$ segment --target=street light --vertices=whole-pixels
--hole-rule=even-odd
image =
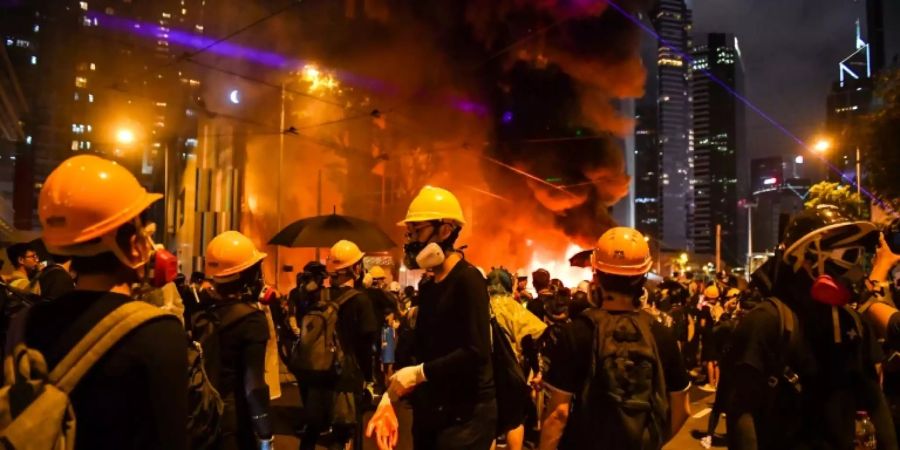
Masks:
[[[819,138],[813,145],[813,150],[821,154],[827,152],[831,148],[832,144],[830,140],[826,138]]]
[[[135,140],[135,135],[133,131],[127,128],[119,128],[116,133],[116,141],[121,144],[126,145],[132,144]]]

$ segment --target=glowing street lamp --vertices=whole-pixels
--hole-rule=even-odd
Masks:
[[[811,148],[816,152],[821,154],[827,152],[831,148],[832,144],[830,140],[826,138],[818,138]]]
[[[135,140],[135,136],[134,132],[130,129],[126,128],[119,128],[116,133],[116,141],[120,144],[127,145],[132,144]]]

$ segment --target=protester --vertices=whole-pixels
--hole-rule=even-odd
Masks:
[[[26,292],[40,293],[39,288],[33,281],[37,276],[40,271],[40,263],[39,258],[35,250],[28,243],[17,243],[9,246],[6,250],[7,256],[12,265],[13,270],[8,279],[8,284],[12,287],[21,291]]]
[[[524,308],[513,297],[512,275],[503,268],[491,270],[487,278],[492,312],[514,351],[525,377],[540,382],[540,371],[537,342],[548,326]],[[525,438],[525,423],[529,408],[533,408],[529,396],[515,406],[519,407],[511,417],[505,418],[508,422],[500,430],[505,432],[507,448],[511,450],[522,450]]]
[[[540,449],[658,449],[681,428],[689,414],[687,391],[690,383],[675,341],[668,330],[639,308],[646,276],[652,265],[649,248],[642,235],[634,229],[619,227],[609,230],[601,236],[594,251],[593,263],[597,285],[592,299],[596,307],[585,311],[565,327],[569,339],[561,339],[546,349],[550,363],[545,369],[543,380],[551,394],[543,421]]]
[[[301,319],[302,324],[313,323],[308,320],[318,317],[332,324],[338,340],[331,342],[331,336],[322,336],[335,346],[336,360],[327,364],[326,372],[319,371],[312,376],[306,377],[301,371],[299,380],[306,410],[307,427],[301,439],[301,450],[314,449],[321,433],[332,428],[330,448],[343,448],[356,437],[363,406],[363,395],[365,390],[371,392],[374,379],[375,349],[378,343],[379,322],[371,301],[362,288],[364,254],[354,242],[342,240],[332,246],[327,262],[331,288],[323,290],[320,298]],[[301,366],[312,367],[316,365],[316,361],[299,361]],[[301,331],[300,346],[309,344]],[[301,324],[301,330],[307,327]]]
[[[528,275],[524,271],[520,271],[516,277],[516,285],[514,294],[514,298],[521,304],[527,304],[527,302],[531,300],[532,296],[528,291]]]
[[[418,318],[414,338],[415,355],[420,364],[398,370],[393,377],[388,391],[368,425],[367,434],[375,437],[380,449],[394,448],[397,437],[397,420],[393,406],[402,396],[413,393],[413,448],[418,450],[445,449],[488,450],[494,441],[497,425],[497,408],[491,361],[491,336],[489,304],[486,282],[477,269],[463,258],[454,245],[465,222],[459,202],[450,191],[426,185],[411,203],[404,223],[407,231],[407,241],[404,247],[406,265],[411,269],[425,269],[434,272],[434,279],[421,284]]]
[[[265,381],[265,365],[266,349],[270,336],[266,316],[257,303],[266,288],[262,275],[261,264],[267,254],[259,252],[249,238],[236,231],[225,231],[211,240],[206,249],[206,274],[212,279],[212,287],[201,306],[217,318],[218,361],[207,361],[207,364],[218,364],[217,376],[212,381],[225,402],[220,450],[242,450],[271,449],[274,444],[273,426],[269,403],[270,390]]]
[[[395,356],[397,340],[397,329],[399,326],[399,322],[395,317],[394,313],[389,313],[385,318],[381,328],[380,351],[381,370],[385,380],[389,380],[393,373],[393,366],[395,362]]]
[[[25,339],[26,344],[42,353],[50,370],[57,366],[81,338],[87,335],[104,318],[129,308],[138,311],[153,307],[133,300],[131,286],[146,279],[151,259],[162,260],[147,231],[146,210],[162,196],[146,192],[134,176],[121,166],[95,156],[81,155],[66,160],[49,175],[41,189],[38,208],[45,243],[51,254],[72,256],[72,268],[79,274],[75,290],[54,300],[37,304],[29,311]],[[138,325],[94,363],[70,394],[76,420],[75,449],[139,449],[170,450],[187,449],[187,345],[181,323],[177,318],[160,312],[158,317]]]
[[[701,362],[707,373],[707,383],[700,389],[710,392],[715,392],[720,373],[718,365],[719,358],[718,345],[715,339],[714,330],[719,318],[724,310],[719,302],[720,292],[719,288],[714,282],[704,290],[703,299],[700,305],[698,317],[698,326],[700,331],[701,351]]]
[[[854,447],[855,419],[857,410],[867,412],[875,425],[879,449],[897,449],[896,436],[875,369],[880,357],[873,333],[847,305],[855,300],[852,288],[866,276],[859,268],[866,249],[874,247],[875,227],[871,222],[850,220],[835,206],[821,205],[795,214],[787,226],[772,269],[772,294],[743,318],[735,331],[732,350],[734,357],[733,397],[726,408],[729,449],[787,449],[802,448],[847,449]]]
[[[711,448],[716,430],[722,413],[732,397],[733,388],[732,383],[733,376],[732,371],[733,366],[731,352],[733,331],[736,327],[740,317],[738,301],[741,293],[738,289],[731,288],[726,292],[724,310],[713,330],[713,339],[716,351],[718,365],[714,368],[718,371],[718,381],[716,385],[716,397],[708,419],[707,435],[701,438],[701,445],[706,449]]]
[[[546,269],[539,269],[532,273],[532,285],[535,289],[536,295],[528,300],[525,307],[533,314],[542,320],[546,320],[546,313],[545,304],[553,299],[553,292],[551,288],[551,275]]]

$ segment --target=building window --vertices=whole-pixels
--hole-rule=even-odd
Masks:
[[[83,88],[86,87],[87,83],[87,79],[84,77],[79,76],[75,78],[75,86],[79,88]]]
[[[110,15],[114,15],[114,10],[112,7],[108,7],[106,8],[105,9],[105,14]]]
[[[88,3],[84,1],[80,1],[79,4],[81,9],[87,11],[88,9]]]
[[[77,151],[78,149],[78,142],[80,141],[74,140],[73,139],[71,146],[71,150],[73,151]]]
[[[27,40],[21,39],[17,39],[16,41],[16,45],[17,47],[26,48],[30,47],[30,42]]]
[[[78,101],[80,97],[78,92],[75,92],[74,95],[74,101]]]
[[[7,46],[11,46],[14,45],[14,40],[9,38],[6,39],[6,44]]]
[[[87,132],[92,132],[92,127],[89,123],[86,128],[87,128]]]
[[[31,145],[32,143],[32,136],[28,135],[27,137],[26,135],[26,144]]]
[[[35,55],[31,56],[31,60],[30,60],[32,65],[36,65],[37,63],[37,56],[33,56]]]
[[[37,23],[35,26],[34,24],[33,31],[34,33],[38,33],[40,29],[40,27]]]
[[[93,94],[88,93],[88,101],[89,103],[93,103],[94,102],[94,98]]]
[[[93,62],[89,64],[89,67],[91,71],[95,71],[96,70],[96,66]]]

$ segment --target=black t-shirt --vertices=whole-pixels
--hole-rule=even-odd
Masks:
[[[726,408],[727,414],[736,418],[745,413],[752,414],[759,448],[786,449],[799,448],[844,449],[853,448],[855,410],[874,410],[872,393],[878,390],[874,363],[880,359],[880,350],[870,328],[862,321],[863,329],[860,333],[850,313],[838,308],[840,343],[834,343],[835,328],[830,307],[819,304],[812,305],[800,321],[800,330],[794,347],[787,343],[777,310],[770,302],[763,302],[742,318],[733,334],[731,350],[726,355],[727,365],[733,368],[733,400]],[[800,395],[781,377],[783,359],[797,375],[801,388]],[[734,430],[732,438],[741,441],[741,430]],[[779,381],[774,388],[770,387],[770,379],[774,375]]]
[[[491,358],[489,298],[485,279],[476,268],[463,259],[439,282],[430,281],[421,286],[417,321],[414,332],[415,340],[414,349],[416,360],[424,363],[424,372],[428,381],[415,390],[416,420],[426,423],[449,418],[458,418],[465,420],[471,416],[477,403],[491,400],[495,397]]]
[[[543,381],[556,390],[572,394],[580,393],[588,379],[592,355],[592,348],[596,332],[592,320],[582,315],[572,319],[569,323],[563,325],[558,338],[545,346],[545,355],[548,363],[544,371]],[[690,380],[675,339],[670,330],[658,322],[653,320],[650,328],[657,346],[668,393],[682,391],[689,387]],[[610,314],[617,314],[611,310]]]
[[[344,364],[347,370],[343,370],[336,389],[342,392],[361,392],[365,381],[373,381],[373,367],[375,355],[375,347],[380,329],[379,322],[371,300],[363,290],[361,292],[345,302],[339,310],[338,325],[339,336],[344,354],[351,359]],[[336,299],[349,288],[335,288],[331,294],[331,299]]]
[[[79,450],[172,450],[187,449],[187,344],[181,322],[174,317],[153,320],[140,326],[127,335],[90,369],[70,395],[77,420],[75,448]],[[29,312],[25,341],[27,345],[40,351],[45,357],[50,370],[58,364],[69,350],[98,322],[117,307],[134,300],[124,295],[104,292],[74,291],[55,300],[35,305]]]

